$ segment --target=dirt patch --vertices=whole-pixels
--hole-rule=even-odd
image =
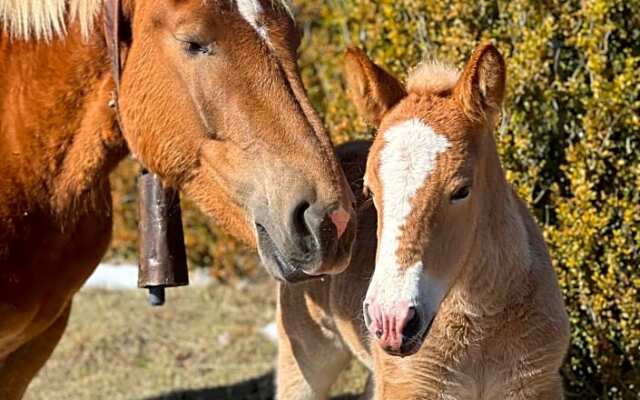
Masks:
[[[147,305],[145,294],[142,290],[113,291],[95,290],[82,291],[75,298],[69,325],[64,337],[49,361],[28,389],[25,400],[135,399],[140,400],[246,400],[271,399],[273,395],[273,368],[277,348],[259,331],[274,319],[275,301],[275,284],[266,280],[236,287],[221,285],[172,289],[167,292],[167,303],[164,307],[152,308]],[[355,363],[342,376],[333,391],[341,399],[350,399],[350,395],[361,391],[365,380],[364,368]]]

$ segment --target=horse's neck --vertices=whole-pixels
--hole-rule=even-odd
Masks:
[[[126,153],[126,145],[114,128],[113,111],[107,107],[112,88],[108,58],[98,29],[86,42],[82,41],[76,29],[70,29],[69,35],[48,43],[9,41],[4,35],[0,41],[0,50],[5,61],[0,64],[0,99],[0,139],[5,145],[0,150],[0,164],[11,177],[41,207],[51,207],[52,211],[64,212],[91,193],[95,187],[104,184],[109,172]]]
[[[471,308],[471,314],[486,315],[496,314],[504,310],[515,297],[526,295],[529,288],[528,274],[531,265],[530,242],[522,207],[516,194],[506,180],[500,165],[496,158],[494,181],[488,187],[484,213],[478,222],[476,239],[457,288],[458,297]]]

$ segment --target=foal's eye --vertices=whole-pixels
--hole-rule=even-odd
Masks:
[[[462,201],[468,197],[470,193],[471,185],[465,185],[455,190],[451,195],[451,196],[450,200],[452,204],[455,204]]]

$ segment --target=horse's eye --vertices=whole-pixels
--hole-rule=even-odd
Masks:
[[[455,190],[451,195],[450,201],[453,204],[460,202],[468,197],[470,193],[471,185],[465,185]]]
[[[209,55],[213,53],[213,44],[204,44],[193,41],[185,41],[185,51],[190,55]]]

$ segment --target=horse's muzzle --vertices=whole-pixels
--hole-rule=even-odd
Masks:
[[[307,204],[297,207],[287,224],[282,225],[255,223],[258,249],[263,263],[272,276],[279,280],[287,282],[298,282],[329,274],[335,274],[343,271],[350,261],[351,249],[355,235],[355,219],[341,207],[335,205],[317,210]]]

